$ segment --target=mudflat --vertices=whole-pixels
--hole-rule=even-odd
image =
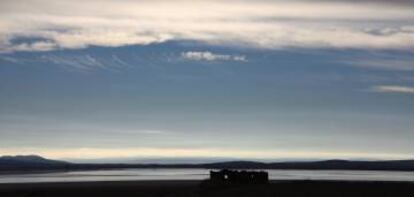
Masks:
[[[326,196],[333,197],[361,197],[372,196],[379,197],[414,196],[414,182],[379,182],[357,181],[272,181],[267,184],[245,185],[247,184],[214,184],[204,181],[117,181],[115,182],[79,182],[57,183],[30,183],[8,184],[0,184],[0,196],[4,197],[90,197],[94,196],[115,197],[198,197],[217,197],[247,197],[268,196],[305,197],[309,196],[322,197]]]

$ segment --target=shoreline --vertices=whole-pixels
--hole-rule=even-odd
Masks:
[[[39,169],[17,170],[3,170],[5,171],[0,170],[0,175],[10,175],[33,174],[40,174],[55,173],[74,172],[78,172],[103,171],[123,170],[156,169],[200,169],[207,170],[220,169],[224,168],[216,168],[194,167],[188,167],[190,168],[184,167],[118,167],[116,168],[90,168],[68,169],[45,169],[47,170]],[[247,169],[248,170],[275,170],[298,171],[353,171],[384,172],[414,172],[414,170],[394,169],[389,170],[387,169],[348,169],[344,168],[344,169],[340,168],[336,169],[317,169],[295,168],[229,168],[227,169],[243,170]]]
[[[378,197],[387,196],[412,196],[414,193],[414,182],[388,181],[336,181],[314,180],[300,180],[271,181],[267,184],[227,184],[222,185],[218,184],[212,184],[206,181],[184,180],[164,180],[162,181],[115,181],[81,182],[35,183],[8,183],[0,184],[0,196],[14,197],[15,196],[33,196],[44,197],[59,196],[63,197],[68,196],[77,196],[81,197],[98,196],[121,196],[125,197],[134,196],[148,196],[152,197],[171,196],[179,196],[183,197],[190,196],[247,196],[287,196],[291,197],[302,196],[353,196],[374,196]]]
[[[127,180],[111,181],[113,180],[107,181],[73,181],[51,182],[29,182],[7,183],[0,183],[0,191],[5,185],[16,186],[21,186],[30,185],[31,187],[35,186],[52,185],[66,185],[64,186],[70,185],[89,184],[94,185],[99,184],[108,185],[106,184],[122,185],[135,184],[139,185],[146,184],[144,185],[151,184],[163,184],[167,185],[182,184],[188,184],[190,185],[197,184],[208,181],[209,179],[200,180],[196,180],[190,179],[184,180],[178,179],[180,180]],[[414,181],[392,181],[370,180],[334,180],[314,179],[292,180],[284,179],[286,180],[269,180],[269,184],[289,183],[302,182],[310,182],[333,183],[367,183],[400,184],[413,184],[414,186]],[[243,184],[245,185],[249,185],[249,184]],[[244,185],[242,184],[238,184],[239,185]],[[232,185],[238,185],[234,184]]]

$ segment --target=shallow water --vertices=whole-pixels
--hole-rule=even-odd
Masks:
[[[102,170],[84,171],[62,172],[56,172],[36,174],[17,174],[13,175],[9,174],[0,175],[0,183],[24,183],[47,182],[67,182],[90,181],[106,181],[159,180],[200,180],[207,179],[209,174],[209,169],[125,169],[123,170]],[[269,176],[271,180],[349,180],[372,181],[414,181],[414,172],[384,171],[364,171],[342,170],[265,170],[269,172]]]

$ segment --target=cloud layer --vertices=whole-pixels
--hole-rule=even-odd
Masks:
[[[221,1],[215,0],[205,1],[189,0],[167,1],[160,0],[150,1],[139,1],[123,0],[117,1],[103,0],[79,1],[25,0],[21,1],[5,0],[0,2],[0,48],[1,52],[20,51],[41,51],[65,48],[83,48],[91,45],[104,46],[117,46],[137,44],[146,44],[171,40],[195,40],[213,44],[221,44],[265,48],[302,47],[368,48],[381,49],[389,49],[412,48],[414,44],[414,7],[411,1],[397,1],[393,3],[385,3],[385,1],[365,1],[357,4],[345,1],[311,1],[307,0],[289,1],[278,0],[274,1],[251,1],[239,0]]]
[[[6,148],[0,149],[0,155],[24,155],[33,154],[33,152],[48,158],[59,159],[92,159],[115,158],[141,157],[145,158],[152,157],[171,157],[172,154],[175,157],[203,157],[208,158],[213,156],[216,157],[223,157],[247,159],[269,159],[282,158],[286,159],[309,158],[325,159],[340,158],[367,158],[376,159],[380,158],[387,159],[410,159],[414,156],[410,154],[382,153],[362,152],[335,152],[307,151],[291,151],[269,150],[256,151],[254,150],[237,150],[229,149],[207,148],[200,149],[200,148],[183,149],[171,148],[150,148],[146,147],[136,148],[59,148],[52,149],[35,148]]]
[[[382,86],[375,86],[373,89],[374,92],[389,93],[395,93],[410,94],[414,94],[414,87],[402,86],[388,86],[384,85]]]
[[[207,51],[187,51],[189,52],[184,52],[181,54],[184,59],[199,61],[247,61],[246,57],[245,56],[235,55],[217,54]]]

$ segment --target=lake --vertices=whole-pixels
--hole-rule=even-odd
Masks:
[[[4,174],[0,175],[0,183],[19,183],[52,182],[69,182],[92,181],[122,181],[145,180],[201,180],[209,178],[209,169],[125,169],[123,170],[101,170],[62,172],[58,172],[25,174]],[[265,170],[269,172],[269,178],[272,180],[348,180],[371,181],[414,181],[414,172],[386,171],[365,171],[343,170]]]

